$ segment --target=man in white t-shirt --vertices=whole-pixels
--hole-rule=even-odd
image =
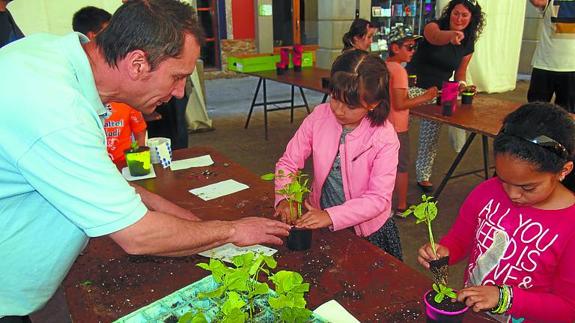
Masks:
[[[570,112],[575,112],[575,1],[545,0],[529,0],[533,5],[540,9],[543,15],[543,25],[539,41],[532,62],[533,67],[528,97],[528,102],[539,101],[550,102],[555,93],[555,103],[565,108]]]

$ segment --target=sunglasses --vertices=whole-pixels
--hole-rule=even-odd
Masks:
[[[569,153],[563,145],[557,141],[547,136],[543,135],[538,136],[532,139],[531,139],[513,134],[510,134],[504,127],[501,131],[503,134],[519,138],[537,145],[555,154],[563,159],[569,159]]]
[[[417,45],[404,45],[403,47],[407,49],[407,50],[411,52],[411,51],[415,51],[417,49]]]
[[[474,6],[478,5],[477,4],[477,0],[467,0],[465,1]]]

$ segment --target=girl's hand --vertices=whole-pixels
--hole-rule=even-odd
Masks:
[[[429,88],[425,91],[424,95],[426,95],[426,99],[429,101],[432,100],[438,96],[438,91],[437,87],[434,86]]]
[[[450,43],[454,45],[461,45],[461,41],[465,38],[465,36],[463,32],[459,31],[451,30],[453,31],[448,31],[451,33],[450,38]]]
[[[280,201],[277,206],[274,215],[274,217],[280,217],[281,221],[285,223],[293,225],[295,222],[295,213],[294,213],[294,217],[291,217],[290,214],[289,202],[288,201],[284,199],[284,200]],[[294,202],[294,205],[292,205],[293,211],[297,213],[297,207]]]
[[[301,228],[314,229],[327,227],[333,224],[333,223],[329,215],[326,211],[312,207],[306,200],[305,203],[305,207],[309,210],[302,217],[295,222],[296,227]]]
[[[478,312],[482,310],[490,310],[497,306],[499,301],[499,288],[496,286],[475,286],[462,289],[457,294],[457,301],[463,302],[475,312]]]
[[[428,242],[420,248],[418,252],[418,262],[424,267],[429,269],[429,261],[438,259],[449,255],[449,249],[446,247],[436,243],[435,246],[436,248],[437,258],[434,254],[431,246]]]

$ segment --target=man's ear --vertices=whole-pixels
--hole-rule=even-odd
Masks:
[[[135,80],[145,78],[151,70],[150,65],[147,59],[145,52],[141,50],[135,50],[130,52],[129,52],[123,60],[125,61],[128,73],[130,77]]]

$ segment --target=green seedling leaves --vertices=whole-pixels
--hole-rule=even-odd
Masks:
[[[204,314],[201,311],[196,314],[194,314],[191,312],[189,312],[185,314],[181,317],[179,318],[178,323],[208,323],[208,322]]]
[[[437,293],[434,298],[434,301],[439,304],[440,303],[447,297],[453,299],[455,299],[457,296],[453,289],[442,284],[435,284],[435,282],[432,286],[433,290]]]
[[[268,174],[261,175],[260,178],[265,181],[271,181],[275,179],[275,174],[273,173],[266,173]]]
[[[229,267],[219,260],[210,259],[209,263],[198,264],[199,267],[212,272],[214,279],[220,284],[214,291],[200,293],[199,298],[208,298],[219,305],[219,311],[215,320],[219,322],[239,323],[244,322],[252,322],[255,311],[255,299],[270,293],[270,288],[267,283],[258,281],[260,277],[267,278],[274,283],[277,296],[268,298],[270,306],[274,311],[278,322],[304,322],[313,314],[305,308],[306,304],[304,294],[309,291],[309,284],[303,282],[303,278],[299,273],[282,270],[270,276],[270,269],[277,268],[277,261],[271,256],[249,252],[232,258],[233,267]],[[197,323],[191,319],[199,320],[204,318],[189,312],[179,320],[186,319],[181,323]]]

